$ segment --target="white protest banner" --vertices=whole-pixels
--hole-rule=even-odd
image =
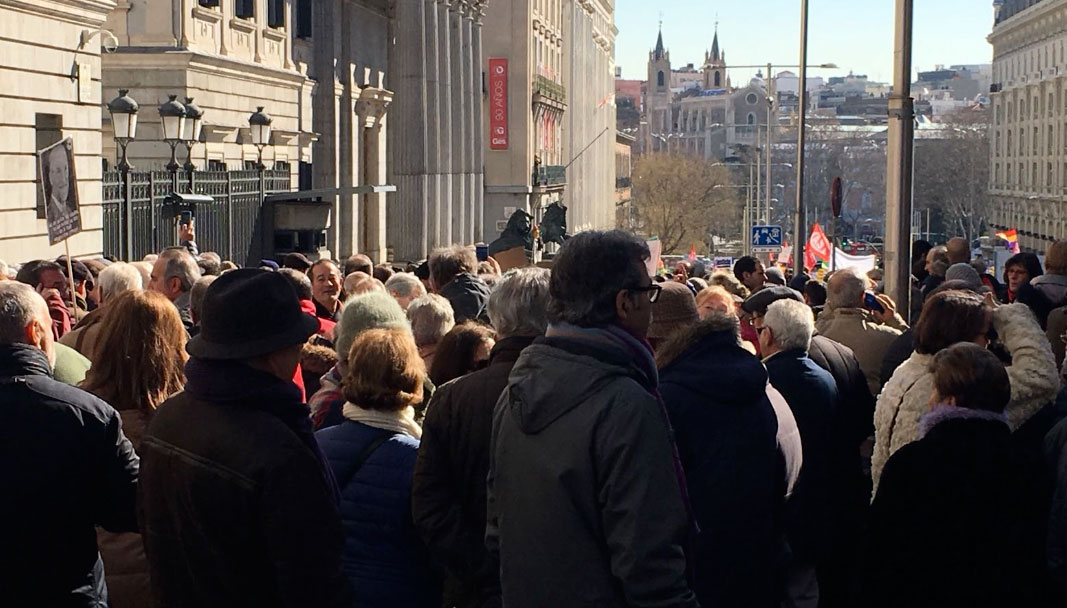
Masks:
[[[649,275],[651,278],[657,274],[659,268],[662,251],[662,243],[658,238],[654,237],[646,242],[649,249],[650,257],[646,264]]]
[[[834,248],[834,269],[854,268],[864,273],[871,271],[877,267],[877,258],[875,255],[857,256],[848,254],[837,248]]]

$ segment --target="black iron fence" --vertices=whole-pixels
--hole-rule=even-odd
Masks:
[[[211,196],[212,202],[198,204],[195,213],[196,240],[201,251],[215,251],[224,259],[245,264],[256,240],[262,203],[266,194],[291,191],[291,175],[287,170],[245,171],[201,171],[179,174],[177,189],[173,188],[172,175],[166,171],[130,172],[125,185],[121,171],[105,172],[103,176],[103,224],[104,254],[137,261],[146,255],[177,244],[177,223],[174,215],[166,211],[164,201],[170,192]]]

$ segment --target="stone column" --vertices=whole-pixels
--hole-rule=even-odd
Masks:
[[[440,238],[443,210],[443,202],[441,195],[443,189],[442,160],[440,152],[442,141],[441,133],[440,68],[441,47],[439,41],[439,9],[438,0],[425,0],[426,53],[425,57],[426,73],[426,105],[427,133],[426,146],[428,154],[428,173],[429,177],[425,204],[428,212],[426,245],[427,253],[439,243]]]
[[[382,184],[386,178],[386,160],[387,150],[385,146],[388,132],[386,125],[386,109],[391,99],[389,93],[381,89],[366,90],[357,107],[360,113],[361,132],[363,143],[361,147],[363,167],[363,184]],[[386,262],[387,252],[386,229],[387,216],[384,193],[363,194],[362,212],[360,216],[362,227],[362,252],[370,256],[375,263]],[[369,100],[367,93],[372,93],[373,97]]]
[[[465,102],[463,94],[465,79],[464,60],[465,44],[463,34],[463,22],[467,4],[467,0],[452,0],[449,8],[450,72],[451,77],[449,91],[451,118],[451,198],[452,202],[451,215],[451,242],[467,243],[465,227],[467,200],[465,194],[465,155],[467,140]]]
[[[313,95],[313,127],[319,138],[313,145],[314,170],[313,183],[316,188],[338,188],[339,162],[339,141],[342,135],[340,131],[338,100],[342,92],[335,67],[335,60],[340,54],[340,38],[341,0],[319,0],[313,3],[313,29],[315,33],[313,56],[315,76],[317,80]],[[341,236],[339,231],[341,210],[336,197],[324,197],[324,200],[331,202],[334,207],[332,214],[328,245],[333,254],[337,257]]]
[[[485,161],[486,129],[483,116],[485,99],[483,93],[483,67],[485,59],[482,54],[482,25],[485,14],[485,0],[479,0],[475,8],[471,39],[472,53],[474,68],[472,75],[473,94],[470,100],[474,111],[472,123],[474,127],[472,140],[474,144],[473,163],[474,174],[473,195],[473,241],[485,241],[484,216],[484,169]]]
[[[439,0],[437,7],[438,33],[438,90],[439,138],[437,151],[441,176],[438,193],[439,211],[439,232],[433,247],[446,246],[452,243],[451,225],[452,207],[452,143],[453,137],[451,115],[451,52],[449,14],[450,4],[449,0]]]
[[[465,124],[463,178],[465,196],[463,202],[465,217],[463,228],[463,242],[471,243],[476,242],[475,236],[474,219],[476,210],[475,199],[474,159],[476,142],[481,138],[480,127],[475,121],[475,107],[480,101],[480,97],[476,96],[474,86],[474,75],[478,67],[478,61],[473,54],[473,21],[476,9],[475,2],[469,2],[463,15],[463,71],[464,77],[462,83],[463,115]]]
[[[229,55],[230,35],[230,28],[229,23],[234,14],[234,0],[220,0],[219,6],[221,17],[219,24],[220,42],[220,55],[225,56]]]
[[[391,82],[396,91],[394,111],[402,117],[387,130],[390,180],[397,188],[396,193],[388,195],[391,200],[387,213],[388,234],[387,245],[393,247],[395,259],[399,261],[415,261],[427,256],[428,208],[433,204],[428,196],[430,147],[427,126],[427,40],[425,0],[398,0],[396,10],[396,40],[390,58]]]

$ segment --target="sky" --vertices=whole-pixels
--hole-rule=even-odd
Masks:
[[[798,65],[799,56],[799,24],[800,0],[730,0],[710,1],[688,0],[615,0],[615,22],[618,29],[615,64],[623,69],[623,78],[644,80],[647,76],[648,53],[655,45],[658,23],[662,16],[664,41],[675,69],[691,62],[699,67],[712,41],[717,18],[719,23],[719,40],[729,65]],[[872,81],[890,82],[892,78],[894,19],[894,0],[809,0],[808,64],[837,63],[839,70],[809,70],[810,76],[846,75],[849,71],[868,75]],[[993,13],[991,0],[914,0],[913,73],[933,69],[938,65],[991,63],[992,49],[985,39],[992,27]],[[756,69],[736,69],[729,72],[735,86],[755,74]]]

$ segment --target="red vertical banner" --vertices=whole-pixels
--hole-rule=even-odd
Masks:
[[[508,60],[504,58],[489,58],[489,76],[490,150],[506,150],[509,146],[508,101]]]

